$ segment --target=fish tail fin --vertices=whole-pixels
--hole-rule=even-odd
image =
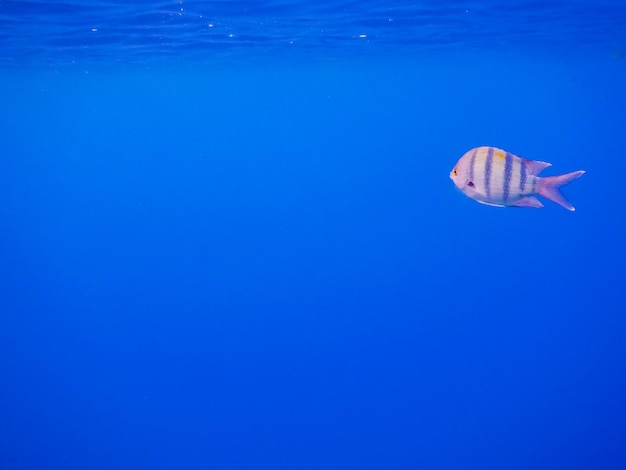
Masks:
[[[576,171],[560,175],[539,178],[538,183],[538,188],[537,193],[542,196],[560,205],[568,210],[573,211],[575,210],[574,206],[567,200],[559,190],[559,188],[582,176],[586,172],[583,170]]]

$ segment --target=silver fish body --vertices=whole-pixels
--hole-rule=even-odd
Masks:
[[[534,196],[539,195],[552,201],[571,211],[576,210],[559,191],[560,187],[582,176],[586,172],[582,170],[560,175],[547,177],[539,177],[540,172],[552,165],[547,162],[528,160],[496,147],[484,146],[472,149],[463,155],[450,173],[450,177],[459,190],[469,197],[483,204],[502,207],[509,206],[541,208],[543,204]]]

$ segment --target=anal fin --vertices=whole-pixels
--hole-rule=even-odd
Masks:
[[[515,202],[512,206],[517,207],[525,207],[540,208],[544,207],[543,205],[536,197],[532,196],[526,196]]]

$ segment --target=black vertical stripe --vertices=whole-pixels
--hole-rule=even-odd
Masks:
[[[492,168],[492,164],[494,149],[490,147],[487,154],[485,164],[485,176],[484,174],[485,188],[487,197],[490,197],[491,188],[490,187],[491,172]]]
[[[520,162],[520,193],[523,194],[527,176],[526,162],[522,159]]]
[[[474,150],[472,153],[470,161],[470,178],[469,176],[470,182],[472,182],[474,181],[474,172],[475,162],[477,151],[477,149],[474,149]]]
[[[510,191],[510,186],[512,174],[513,166],[513,157],[509,152],[505,152],[505,168],[504,175],[503,196],[503,200],[506,202],[508,199]]]

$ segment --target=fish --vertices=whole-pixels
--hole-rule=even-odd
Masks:
[[[482,146],[471,149],[460,158],[450,173],[450,177],[458,189],[467,196],[482,204],[500,207],[525,207],[540,208],[544,205],[537,199],[536,195],[541,196],[571,211],[576,210],[558,189],[583,175],[586,171],[580,170],[554,176],[540,177],[540,173],[552,164],[547,162],[525,159],[505,150],[489,146]]]

